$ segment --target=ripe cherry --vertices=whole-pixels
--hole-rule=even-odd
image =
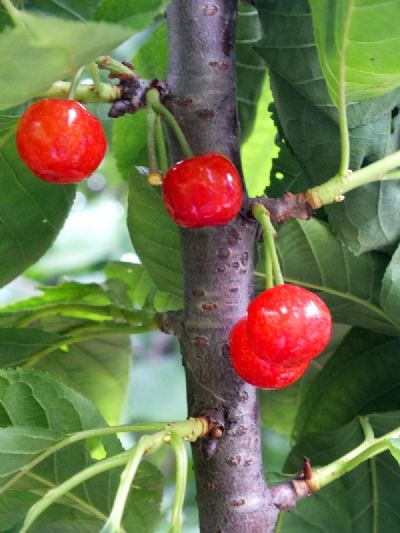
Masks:
[[[69,183],[78,182],[91,175],[100,164],[105,154],[107,145],[106,138],[100,121],[86,110],[84,106],[74,100],[56,99],[44,99],[36,102],[26,109],[20,120],[17,131],[17,148],[22,159],[32,172],[41,179],[49,182],[60,183]]]
[[[251,302],[248,308],[248,317],[247,328],[250,345],[258,355],[272,363],[287,367],[292,367],[308,362],[319,354],[326,346],[330,338],[332,322],[330,311],[322,300],[315,294],[301,287],[293,285],[283,284],[264,291]]]
[[[242,198],[242,187],[239,174],[232,162],[223,155],[216,153],[210,153],[181,161],[176,164],[166,173],[163,183],[163,200],[168,212],[178,225],[188,228],[198,228],[208,226],[216,226],[225,224],[235,217],[241,208]]]
[[[243,380],[257,387],[262,388],[277,389],[286,387],[290,385],[300,378],[309,366],[308,362],[292,368],[286,368],[275,365],[259,357],[254,351],[250,345],[247,332],[247,318],[242,318],[234,327],[230,336],[230,351],[232,363],[236,371]]]

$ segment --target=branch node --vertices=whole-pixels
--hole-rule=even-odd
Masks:
[[[165,333],[174,335],[180,338],[182,331],[182,315],[181,311],[169,311],[156,315],[156,322],[160,330]]]
[[[167,84],[156,79],[150,80],[145,80],[140,78],[135,75],[130,76],[125,74],[121,75],[112,75],[112,77],[116,77],[119,81],[117,86],[120,90],[120,97],[111,107],[108,114],[111,118],[117,118],[126,114],[133,114],[146,106],[146,94],[149,89],[156,88],[159,92],[162,100],[168,95]],[[126,61],[122,63],[129,65]]]
[[[207,420],[209,430],[207,434],[205,434],[201,441],[201,448],[204,456],[207,460],[211,458],[217,450],[218,442],[222,437],[225,430],[225,417],[222,410],[214,408],[210,408],[201,414],[200,418]]]
[[[288,482],[270,487],[270,493],[274,506],[280,510],[294,510],[298,500],[303,499],[311,495],[311,491],[306,481],[302,479],[294,479]]]
[[[261,204],[269,211],[271,219],[278,223],[284,223],[291,217],[303,220],[309,220],[313,214],[313,209],[304,193],[298,193],[296,194],[287,192],[280,198],[270,198],[266,196],[253,198],[248,199],[248,209],[251,210],[254,205]]]

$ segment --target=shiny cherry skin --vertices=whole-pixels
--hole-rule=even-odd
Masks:
[[[31,171],[42,180],[55,183],[69,183],[78,182],[89,176],[97,169],[104,157],[107,146],[106,138],[100,121],[86,110],[84,106],[74,100],[56,99],[42,99],[29,106],[23,114],[18,125],[16,141],[18,150],[22,159]]]
[[[247,318],[242,318],[234,327],[230,336],[230,350],[232,365],[240,377],[245,381],[259,388],[278,389],[286,387],[292,384],[302,376],[309,366],[308,362],[292,368],[287,368],[272,364],[266,360],[259,357],[250,346],[247,331]]]
[[[226,157],[217,153],[209,153],[178,162],[168,170],[163,181],[163,200],[167,210],[170,215],[178,225],[187,228],[195,228],[224,225],[235,217],[241,208],[242,198],[242,187],[239,174],[232,162]]]
[[[330,312],[325,303],[315,294],[301,287],[294,285],[283,284],[264,291],[251,302],[248,308],[248,319],[247,328],[250,345],[257,354],[271,363],[286,367],[291,367],[306,363],[319,354],[326,346],[331,336],[332,320]]]

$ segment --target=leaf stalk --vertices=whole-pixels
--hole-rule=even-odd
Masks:
[[[310,490],[314,492],[341,477],[355,468],[364,462],[383,452],[390,450],[390,439],[400,438],[400,427],[378,438],[372,438],[369,433],[366,439],[358,446],[340,458],[325,466],[313,470],[311,479],[307,481]]]

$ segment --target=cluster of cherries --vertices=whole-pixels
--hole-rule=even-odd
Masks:
[[[314,293],[295,285],[281,284],[264,291],[249,304],[247,316],[239,321],[233,328],[230,338],[230,353],[233,366],[242,379],[256,387],[275,389],[289,386],[302,376],[307,369],[312,359],[321,353],[330,339],[332,323],[330,311],[323,301]],[[178,225],[188,228],[195,228],[226,224],[238,214],[242,203],[242,189],[239,175],[233,164],[222,155],[213,153],[192,158],[179,162],[168,171],[163,181],[163,199],[168,212]]]
[[[230,338],[230,350],[232,363],[237,373],[247,382],[257,387],[272,389],[283,388],[292,384],[303,375],[312,359],[321,353],[330,339],[332,322],[330,311],[322,300],[315,294],[299,286],[286,284],[281,284],[266,290],[257,296],[248,307],[247,317],[242,318],[233,328]]]
[[[230,352],[233,366],[242,379],[257,387],[266,388],[281,388],[292,384],[306,371],[312,358],[316,357],[327,345],[331,332],[331,315],[324,302],[312,292],[294,285],[281,284],[264,291],[249,304],[247,316],[234,325],[230,338]],[[45,181],[56,183],[68,183],[79,182],[93,173],[102,161],[106,151],[106,138],[99,120],[88,112],[84,106],[74,100],[56,99],[43,99],[32,104],[22,115],[17,131],[17,147],[22,159],[35,175]],[[178,162],[169,169],[163,180],[163,202],[168,212],[177,224],[185,228],[195,228],[224,225],[238,214],[242,204],[242,189],[241,180],[236,168],[229,159],[219,153],[209,153]]]

